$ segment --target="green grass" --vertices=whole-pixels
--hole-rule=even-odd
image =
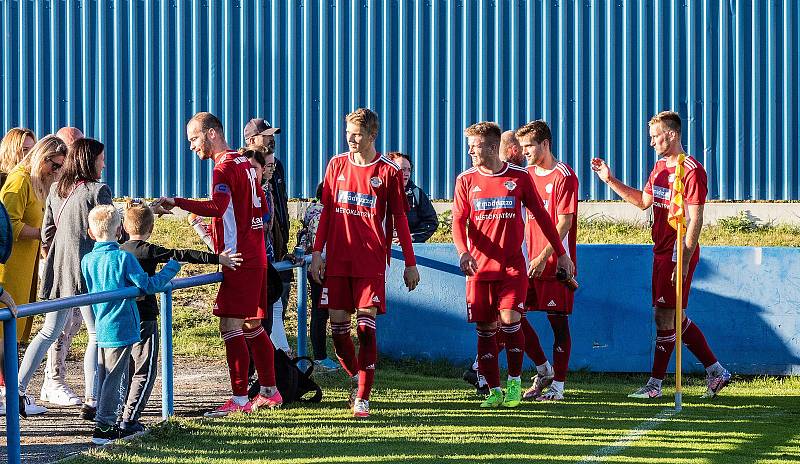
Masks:
[[[437,369],[433,366],[401,365],[395,362],[381,365],[372,402],[373,415],[368,420],[355,421],[344,407],[344,378],[336,375],[324,381],[326,397],[319,405],[292,405],[284,409],[215,420],[175,419],[158,428],[147,438],[71,459],[70,463],[308,463],[395,462],[418,463],[460,462],[502,463],[514,462],[575,463],[622,438],[629,431],[673,405],[671,394],[655,401],[630,400],[624,396],[639,386],[643,376],[573,373],[568,380],[568,400],[557,404],[524,404],[516,409],[480,410],[476,396],[457,378],[423,376],[417,372]],[[626,463],[757,463],[800,462],[800,378],[772,378],[738,379],[715,400],[700,400],[704,380],[690,377],[684,395],[684,410],[612,456],[607,461]]]

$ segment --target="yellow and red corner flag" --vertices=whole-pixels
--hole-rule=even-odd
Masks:
[[[675,324],[676,330],[676,360],[675,375],[676,379],[675,406],[676,411],[680,411],[682,407],[682,383],[681,379],[682,369],[682,336],[683,266],[684,233],[686,224],[683,198],[684,188],[683,180],[684,176],[684,162],[687,155],[683,154],[679,155],[672,187],[672,193],[669,207],[668,222],[677,231],[676,246],[677,255],[675,272],[676,292]]]

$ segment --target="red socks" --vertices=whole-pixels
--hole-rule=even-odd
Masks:
[[[676,332],[674,328],[669,330],[657,330],[657,334],[654,355],[653,365],[651,373],[651,377],[661,380],[665,378],[667,367],[676,343]]]
[[[565,381],[571,349],[571,339],[567,314],[548,314],[548,319],[553,330],[554,335],[553,354],[554,380],[561,382]]]
[[[331,328],[334,347],[337,357],[345,371],[352,377],[358,373],[359,367],[355,352],[355,347],[352,341],[350,333],[351,326],[350,321],[340,323],[331,322]]]
[[[359,341],[358,366],[360,366],[357,398],[368,400],[374,382],[375,366],[377,359],[376,326],[375,318],[368,315],[359,315],[357,318],[357,334]]]
[[[682,341],[704,366],[708,367],[717,362],[717,359],[711,350],[704,335],[697,325],[693,323],[690,319],[686,318],[683,324],[682,337]]]
[[[230,375],[232,391],[234,396],[246,396],[248,392],[248,379],[249,355],[247,345],[241,328],[220,334],[225,344],[227,361]]]
[[[520,329],[521,323],[518,322],[509,324],[502,323],[501,327],[501,331],[505,340],[505,344],[508,368],[508,377],[519,377],[521,374],[523,359],[523,348],[525,344],[525,337]]]
[[[500,386],[500,378],[498,360],[498,349],[496,341],[496,329],[488,330],[477,329],[478,339],[477,347],[479,372],[484,376],[490,388],[496,388]]]
[[[523,316],[521,320],[521,328],[524,335],[524,346],[525,352],[530,359],[538,366],[546,362],[547,358],[542,349],[538,336],[526,317]]]
[[[271,387],[276,386],[274,366],[274,347],[263,326],[259,325],[256,329],[243,329],[243,333],[245,340],[249,346],[253,361],[255,365],[260,385],[266,387]]]

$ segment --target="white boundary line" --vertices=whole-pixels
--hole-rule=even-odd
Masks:
[[[654,417],[641,423],[629,431],[615,442],[596,451],[591,455],[585,457],[577,464],[582,464],[594,462],[602,462],[606,457],[615,455],[621,452],[631,444],[644,436],[677,413],[674,409],[664,409]]]

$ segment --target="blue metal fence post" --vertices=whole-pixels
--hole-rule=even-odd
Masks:
[[[6,417],[7,439],[7,451],[8,463],[17,464],[21,462],[20,428],[19,409],[18,372],[18,353],[16,319],[13,317],[3,322],[4,338],[4,373],[6,385]]]
[[[173,368],[173,348],[172,325],[172,290],[168,288],[161,296],[161,334],[162,378],[162,417],[165,421],[174,414]]]
[[[302,266],[296,268],[298,285],[297,290],[297,356],[302,357],[306,356],[307,346],[307,262],[304,258]]]

